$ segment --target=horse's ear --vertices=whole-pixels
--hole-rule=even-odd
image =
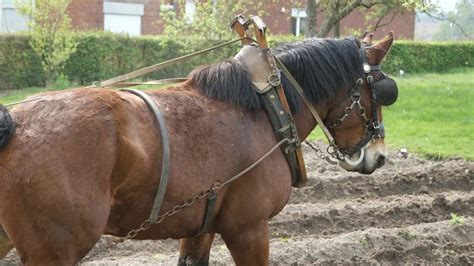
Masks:
[[[372,39],[374,35],[374,34],[369,32],[365,32],[363,36],[362,44],[363,43],[367,45],[371,45],[372,43]]]
[[[390,31],[388,35],[384,37],[384,38],[373,45],[369,50],[368,54],[369,60],[371,64],[378,64],[381,62],[388,52],[394,40],[394,35],[393,31]]]

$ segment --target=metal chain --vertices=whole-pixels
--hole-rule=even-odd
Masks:
[[[331,158],[333,158],[333,157],[337,159],[336,155],[328,151],[327,153],[326,153],[317,147],[316,147],[308,141],[306,140],[303,142],[310,147],[319,157],[327,162],[332,165],[338,165],[338,162]],[[327,147],[329,148],[328,149],[332,146],[331,145]]]
[[[336,121],[329,125],[328,128],[334,128],[340,126],[345,119],[351,114],[355,106],[357,105],[357,112],[358,116],[362,117],[366,123],[370,121],[366,114],[366,110],[365,109],[360,102],[360,95],[357,91],[357,93],[355,93],[350,96],[352,101],[350,105],[344,109],[344,113],[338,118],[337,117]]]
[[[150,219],[146,219],[137,229],[130,230],[127,235],[116,240],[114,244],[122,243],[126,240],[134,238],[138,235],[137,234],[148,229],[153,225],[163,222],[165,218],[172,216],[179,212],[183,209],[192,205],[198,200],[216,193],[225,186],[229,184],[242,176],[248,172],[256,166],[262,161],[269,156],[282,145],[291,143],[295,140],[290,140],[286,138],[280,141],[270,149],[263,155],[257,160],[241,172],[222,183],[218,182],[214,183],[213,186],[206,190],[200,192],[193,197],[187,200],[182,203],[175,206],[173,208],[162,214],[157,216],[157,221],[153,224],[150,223]]]
[[[222,188],[222,184],[220,182],[216,182],[212,187],[207,190],[200,192],[193,197],[187,200],[182,203],[175,206],[171,209],[161,215],[157,216],[157,221],[153,224],[158,224],[164,221],[168,217],[172,216],[179,212],[183,209],[192,205],[198,200],[211,195],[211,194],[215,193]],[[152,224],[150,224],[150,219],[147,219],[136,229],[129,231],[126,236],[120,238],[115,242],[121,243],[129,239],[136,238],[137,234],[150,228]]]

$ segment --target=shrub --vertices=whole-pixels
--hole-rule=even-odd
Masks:
[[[103,80],[183,55],[185,50],[196,51],[207,47],[182,47],[183,43],[191,43],[164,36],[149,36],[133,37],[101,32],[90,32],[86,33],[78,33],[73,36],[78,44],[76,50],[66,62],[63,74],[72,81],[88,85],[95,81]],[[419,42],[399,41],[394,43],[391,51],[383,65],[384,70],[390,73],[398,73],[399,69],[403,69],[407,73],[432,72],[444,72],[448,69],[465,66],[473,67],[474,42]],[[0,89],[7,89],[34,86],[41,86],[45,84],[45,75],[42,69],[40,60],[29,44],[30,35],[22,34],[0,34]],[[147,75],[144,79],[157,79],[169,77],[185,77],[197,65],[215,62],[230,57],[238,52],[238,44],[224,48],[162,70]],[[269,37],[269,43],[271,47],[297,40],[296,37],[286,35]]]
[[[71,20],[67,12],[67,8],[71,0],[30,0],[28,1],[17,1],[18,9],[21,14],[27,17],[31,36],[29,40],[29,44],[36,52],[41,60],[42,66],[48,82],[54,82],[59,76],[63,74],[63,68],[70,55],[75,52],[76,46],[73,35],[71,32]]]
[[[22,87],[41,86],[45,85],[46,79],[41,63],[40,59],[36,53],[29,44],[30,36],[22,34],[0,34],[0,89],[10,89]]]
[[[396,73],[401,69],[406,73],[437,72],[444,72],[448,69],[462,67],[474,67],[474,42],[424,42],[402,41],[396,41],[393,46],[383,65],[384,70],[390,73]]]

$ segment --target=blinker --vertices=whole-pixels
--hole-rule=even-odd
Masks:
[[[394,104],[398,97],[398,88],[396,82],[392,79],[387,77],[374,83],[374,87],[375,93],[376,99],[375,97],[376,102],[383,106],[388,106]]]

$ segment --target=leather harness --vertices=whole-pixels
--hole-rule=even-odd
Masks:
[[[276,79],[268,79],[272,82],[262,82],[261,78],[256,78],[254,83],[255,88],[262,100],[264,107],[274,131],[277,140],[289,139],[293,141],[280,147],[289,165],[292,178],[292,186],[297,187],[305,186],[307,180],[301,148],[301,143],[298,137],[297,129],[290,111],[289,106],[282,88],[279,75]],[[164,117],[154,100],[148,95],[140,90],[128,89],[120,89],[129,92],[141,98],[147,105],[154,116],[159,128],[163,146],[162,150],[161,173],[160,181],[152,209],[149,219],[150,225],[155,223],[160,212],[167,186],[169,177],[170,157],[170,146],[168,134]],[[267,67],[260,68],[265,69],[274,74],[279,72],[276,67],[273,55],[268,47],[263,49],[252,45],[248,45],[242,49],[243,53],[239,53],[235,58],[245,64],[250,68],[261,67],[261,64],[252,64],[246,59],[255,57],[248,56],[247,52],[254,53],[258,53],[260,58],[266,55],[264,61]],[[198,235],[208,232],[211,228],[214,215],[217,193],[214,193],[207,197],[206,206],[203,222]]]
[[[297,150],[301,150],[301,143],[299,139],[297,129],[290,111],[289,106],[282,88],[279,76],[275,76],[272,67],[276,70],[276,63],[269,48],[263,48],[252,45],[245,45],[234,58],[243,64],[251,74],[255,89],[258,94],[271,124],[277,141],[287,138],[293,140],[290,144],[280,147],[288,163],[290,169],[292,180],[292,186],[297,187],[301,187],[305,185],[307,179],[303,161],[300,165],[299,158],[303,159],[303,157],[298,157]]]
[[[237,32],[241,38],[248,37],[249,31],[248,27],[253,24],[258,46],[242,41],[243,47],[235,57],[235,59],[245,66],[251,75],[254,87],[260,98],[271,124],[278,142],[285,138],[293,140],[286,145],[281,147],[284,156],[288,163],[291,174],[293,187],[301,187],[306,185],[307,181],[307,175],[301,145],[296,126],[289,107],[281,82],[281,76],[276,59],[268,46],[265,35],[266,27],[265,23],[257,16],[253,16],[247,20],[241,15],[237,15],[230,24],[230,28]]]
[[[360,104],[356,96],[360,97],[358,90],[364,82],[361,78],[349,93],[353,102],[350,109],[357,103],[359,110],[363,110],[359,115],[364,117],[366,124],[366,136],[350,151],[341,152],[328,129],[322,121],[314,107],[305,95],[301,87],[281,61],[273,55],[268,47],[265,35],[266,25],[259,17],[254,16],[247,20],[239,14],[229,26],[239,34],[243,47],[234,58],[244,65],[252,76],[254,87],[260,98],[264,108],[268,116],[277,140],[284,145],[280,146],[290,168],[293,187],[303,187],[307,181],[307,176],[301,146],[296,126],[289,107],[281,82],[280,70],[285,75],[295,88],[330,142],[328,150],[331,155],[338,160],[350,163],[350,155],[354,154],[357,150],[361,151],[361,159],[363,155],[363,147],[375,137],[384,137],[383,123],[378,122],[376,104],[377,98],[373,76],[368,72],[381,70],[378,65],[371,66],[366,63],[365,52],[365,47],[361,47],[360,52],[366,79],[371,89],[372,109],[372,119],[368,120],[365,114],[365,110]],[[145,93],[137,90],[121,89],[132,93],[142,98],[151,110],[159,126],[163,144],[163,151],[160,182],[148,223],[153,225],[157,221],[168,183],[170,156],[169,140],[164,118],[155,102]],[[131,84],[118,82],[169,66],[190,56],[179,58],[137,71],[103,82],[102,86],[117,84],[124,86]],[[198,235],[209,232],[212,226],[217,195],[216,190],[208,196],[203,222]],[[258,46],[252,44],[248,27],[253,23]],[[222,46],[222,45],[203,50],[207,52]],[[162,81],[155,81],[150,84],[161,84]],[[201,54],[203,51],[194,53],[194,55]],[[343,115],[340,122],[348,115]],[[387,102],[393,100],[388,97]],[[332,146],[332,152],[329,150]]]

